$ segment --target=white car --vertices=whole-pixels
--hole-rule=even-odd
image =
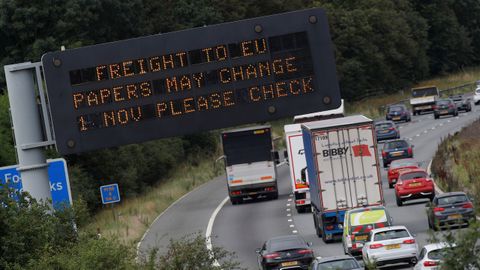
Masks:
[[[389,264],[403,263],[407,263],[413,266],[417,263],[418,246],[415,239],[405,226],[392,226],[390,227],[381,228],[370,231],[367,241],[362,250],[362,257],[365,264],[374,263],[378,266]]]
[[[473,96],[474,103],[475,105],[479,105],[480,103],[480,85],[477,85],[476,89]]]
[[[425,245],[420,252],[418,260],[420,261],[415,265],[414,270],[421,270],[426,269],[435,270],[439,269],[439,266],[443,257],[443,249],[451,247],[448,243],[442,242],[441,243],[437,243]]]

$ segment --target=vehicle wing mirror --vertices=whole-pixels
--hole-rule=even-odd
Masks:
[[[285,150],[283,152],[284,159],[288,159],[288,152],[289,151]]]
[[[390,222],[392,225],[394,221],[393,217],[390,217]]]
[[[254,251],[258,254],[262,253],[261,252],[261,248],[258,248]]]
[[[301,170],[301,178],[302,182],[306,183],[307,179],[306,172],[307,167],[306,167],[302,169]]]
[[[276,164],[279,164],[280,162],[279,154],[278,151],[274,151],[273,153],[274,155],[274,159]]]
[[[312,242],[307,242],[307,244],[310,248],[313,244]]]

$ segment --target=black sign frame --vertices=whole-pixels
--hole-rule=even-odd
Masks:
[[[161,34],[61,51],[45,53],[42,58],[43,69],[48,91],[48,95],[57,149],[62,154],[69,154],[175,136],[251,123],[259,123],[297,115],[338,108],[341,103],[340,93],[336,73],[334,57],[326,13],[321,8],[304,10]],[[182,98],[184,112],[195,109],[185,102],[186,97],[199,90],[193,89],[189,92],[177,92],[165,98],[162,94],[149,96],[143,99],[136,99],[107,103],[92,107],[86,106],[89,91],[97,91],[96,100],[88,100],[88,104],[99,102],[101,89],[113,89],[114,86],[136,84],[140,90],[140,83],[158,79],[221,69],[226,67],[247,65],[272,60],[273,54],[261,54],[229,60],[187,65],[176,69],[167,69],[157,73],[149,72],[116,78],[116,74],[109,65],[137,59],[152,59],[152,56],[172,54],[216,47],[220,44],[242,44],[243,52],[253,52],[246,45],[265,40],[270,43],[271,38],[292,35],[300,36],[307,35],[309,54],[308,65],[311,65],[311,74],[294,74],[295,83],[302,83],[305,94],[280,98],[265,99],[260,102],[247,102],[237,105],[175,116],[175,102]],[[237,90],[256,86],[260,87],[280,81],[278,77],[239,82],[227,87],[207,86],[201,89],[204,94],[218,93],[225,95],[226,89],[234,89],[230,98],[238,96]],[[144,119],[123,124],[121,113],[132,113],[130,117],[135,119],[135,108],[155,104],[158,118]],[[84,77],[80,76],[82,71],[95,66],[97,73],[101,65],[107,65],[110,72]],[[138,64],[135,68],[126,66],[123,75],[129,75],[141,69]],[[286,83],[285,90],[293,86],[287,77],[282,79]],[[288,60],[283,59],[284,68],[288,68]],[[160,100],[165,101],[165,107],[160,106]],[[160,115],[167,110],[171,115]],[[291,64],[292,71],[297,68]],[[73,98],[74,92],[80,94]],[[80,74],[77,78],[71,74]],[[90,81],[95,77],[99,81]],[[245,45],[241,42],[252,42]],[[112,111],[112,115],[104,113]],[[115,120],[116,112],[119,118]]]

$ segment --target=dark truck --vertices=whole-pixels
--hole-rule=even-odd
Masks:
[[[221,138],[224,154],[222,157],[225,162],[225,166],[229,196],[232,204],[242,203],[244,198],[250,198],[267,197],[271,199],[278,199],[276,163],[278,163],[278,152],[274,152],[270,126],[256,126],[252,127],[230,130],[222,132]]]

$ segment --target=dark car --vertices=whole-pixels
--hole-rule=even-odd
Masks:
[[[386,118],[386,120],[411,122],[411,114],[410,112],[404,104],[394,104],[396,105],[391,105],[387,107]]]
[[[265,270],[268,269],[308,269],[314,258],[314,253],[310,246],[301,236],[295,235],[289,235],[287,236],[281,236],[272,238],[265,242],[262,248],[255,250],[258,254],[258,262],[260,267]]]
[[[449,97],[452,99],[456,105],[458,111],[461,111],[470,112],[472,108],[471,107],[471,102],[470,98],[468,98],[464,99],[462,95],[454,95]]]
[[[428,209],[428,223],[430,228],[437,230],[440,228],[451,226],[462,226],[467,225],[475,219],[475,210],[472,202],[464,192],[451,192],[447,193],[444,193],[440,195],[436,195],[433,200],[430,207]]]
[[[349,255],[338,256],[321,258],[317,258],[312,262],[311,270],[358,270],[363,269],[355,258]]]
[[[375,123],[375,129],[376,133],[377,141],[395,139],[399,139],[400,137],[400,132],[399,130],[393,121],[387,120],[389,121],[380,121]]]
[[[413,158],[413,145],[411,145],[406,141],[402,139],[398,139],[400,140],[396,140],[385,142],[382,151],[383,165],[385,168],[394,160],[408,158]]]
[[[443,99],[437,101],[434,107],[434,118],[437,119],[441,116],[444,115],[448,115],[457,116],[458,114],[458,110],[456,104],[450,99]]]

